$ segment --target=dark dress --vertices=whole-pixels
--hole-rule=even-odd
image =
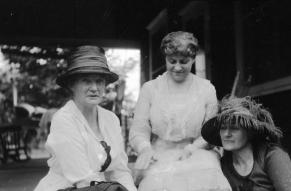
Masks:
[[[231,153],[227,152],[222,158],[221,161],[222,169],[224,174],[228,180],[231,186],[233,191],[291,191],[291,164],[289,155],[283,150],[280,147],[273,144],[267,144],[258,148],[259,150],[258,155],[254,154],[254,163],[252,171],[246,176],[242,176],[237,173],[233,165],[232,157]]]

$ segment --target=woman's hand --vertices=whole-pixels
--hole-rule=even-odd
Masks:
[[[207,149],[209,145],[201,136],[195,140],[193,140],[195,141],[191,144],[187,146],[192,147],[192,149]]]
[[[148,167],[152,161],[153,159],[154,152],[151,147],[147,147],[143,149],[140,153],[135,164],[135,168],[140,170],[148,168]]]
[[[192,152],[191,151],[187,149],[183,149],[182,152],[182,153],[178,160],[181,160],[179,161],[187,159],[192,155]]]
[[[191,153],[198,149],[208,149],[209,145],[202,137],[200,137],[195,140],[194,141],[192,144],[187,144],[189,145],[185,146],[180,157],[179,156],[179,160],[184,160],[188,158],[193,154]]]

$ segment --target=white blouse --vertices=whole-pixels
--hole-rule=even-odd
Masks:
[[[135,110],[133,125],[130,130],[130,141],[132,146],[139,152],[145,147],[150,145],[150,140],[151,132],[158,136],[161,139],[168,141],[180,141],[184,139],[191,138],[197,139],[201,134],[201,127],[203,122],[214,116],[217,111],[217,101],[215,88],[209,81],[192,74],[192,81],[191,85],[186,93],[182,94],[179,91],[174,93],[169,91],[169,85],[167,82],[167,72],[155,79],[145,83],[142,88],[139,97]]]
[[[128,159],[124,149],[124,145],[119,120],[115,114],[98,106],[98,113],[99,125],[102,136],[111,149],[110,153],[113,160],[105,172],[100,172],[101,167],[106,159],[106,153],[99,140],[89,126],[84,116],[72,100],[71,100],[54,115],[51,125],[51,131],[47,140],[46,147],[52,157],[47,161],[50,168],[48,174],[43,178],[35,189],[35,191],[54,191],[74,185],[78,187],[88,186],[91,181],[117,181],[127,188],[130,191],[136,191],[130,171],[127,165]]]

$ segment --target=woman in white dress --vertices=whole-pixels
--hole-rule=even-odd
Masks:
[[[201,127],[204,122],[215,115],[217,111],[217,101],[215,88],[209,81],[201,78],[191,73],[191,68],[195,62],[195,58],[198,48],[198,44],[197,40],[191,33],[179,31],[171,33],[164,37],[161,44],[161,50],[165,58],[167,71],[156,79],[145,83],[141,90],[135,111],[133,124],[130,130],[130,143],[138,153],[138,157],[134,168],[144,171],[143,178],[139,185],[138,191],[185,191],[222,190],[226,191],[231,190],[229,185],[221,170],[219,161],[220,157],[219,153],[210,149],[208,145],[201,137]]]
[[[54,114],[51,124],[50,133],[47,140],[46,147],[52,157],[48,161],[49,171],[47,175],[41,180],[34,191],[54,191],[71,187],[82,188],[90,185],[90,181],[117,181],[130,191],[136,191],[130,171],[127,165],[128,159],[124,149],[124,145],[119,120],[115,114],[107,110],[102,108],[98,105],[102,101],[106,84],[114,82],[118,79],[117,75],[109,70],[103,49],[95,46],[81,46],[73,50],[68,62],[68,67],[64,73],[58,76],[57,83],[71,92],[72,98],[61,108]]]

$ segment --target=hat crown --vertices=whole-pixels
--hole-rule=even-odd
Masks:
[[[62,87],[67,87],[68,82],[70,81],[69,78],[76,75],[77,74],[96,74],[104,76],[105,79],[107,83],[112,83],[118,80],[118,75],[115,73],[110,71],[109,66],[108,68],[107,60],[105,56],[105,50],[97,46],[87,45],[83,46],[80,46],[72,50],[70,55],[69,55],[67,60],[68,64],[68,65],[64,70],[60,71],[56,80],[56,83]]]
[[[95,46],[91,46],[87,45],[85,46],[81,46],[72,51],[72,53],[68,58],[68,66],[67,71],[70,71],[78,68],[85,67],[100,67],[109,70],[108,63],[107,65],[107,60],[105,56],[104,51],[103,49]]]
[[[219,115],[243,115],[252,117],[256,117],[256,113],[257,113],[262,109],[260,104],[256,104],[254,100],[250,99],[249,97],[239,98],[234,97],[234,98],[223,98],[219,106]]]
[[[262,104],[256,103],[251,97],[247,96],[242,98],[233,97],[229,98],[227,97],[222,99],[222,100],[219,106],[219,110],[218,115],[222,116],[225,115],[231,116],[234,115],[238,115],[250,117],[260,121],[266,120],[270,123],[274,124],[270,113],[264,108],[263,108]]]

